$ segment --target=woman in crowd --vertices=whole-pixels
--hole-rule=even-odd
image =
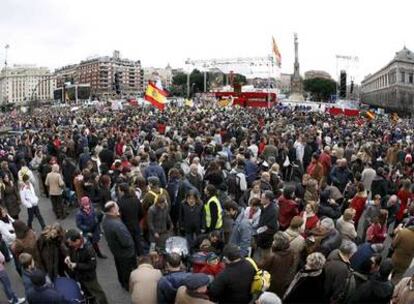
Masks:
[[[202,224],[203,211],[203,207],[202,203],[195,190],[190,190],[186,196],[185,201],[181,202],[179,206],[180,207],[179,214],[179,225],[181,230],[185,236],[191,249],[193,247],[196,239],[201,232]]]
[[[357,192],[351,201],[349,206],[355,210],[355,214],[354,218],[355,226],[358,227],[358,223],[361,216],[365,208],[365,207],[367,200],[367,195],[364,188],[363,183],[359,182],[356,188]]]
[[[24,253],[29,253],[32,257],[34,261],[36,266],[41,266],[39,252],[37,245],[37,237],[35,232],[31,229],[23,222],[19,220],[15,220],[12,224],[15,231],[16,238],[11,247],[15,257],[18,259],[21,253],[26,252]]]
[[[86,196],[82,198],[81,197],[79,210],[76,216],[76,226],[81,230],[83,234],[92,245],[98,257],[105,259],[106,257],[101,251],[99,246],[99,242],[101,235],[100,222],[98,214],[95,211],[89,198]]]
[[[381,209],[379,214],[378,216],[374,216],[372,220],[372,224],[368,227],[366,234],[366,241],[367,241],[374,244],[377,243],[383,243],[385,240],[387,236],[388,228],[387,223],[388,215],[388,211],[385,209]]]
[[[300,217],[301,215],[303,219],[303,224],[301,228],[302,234],[307,235],[308,235],[309,231],[317,227],[319,223],[319,219],[316,213],[317,209],[317,205],[315,201],[311,201],[306,204],[304,210],[300,213]]]
[[[15,185],[15,184],[8,174],[3,175],[3,183],[0,184],[1,194],[1,199],[2,203],[6,208],[9,214],[13,219],[17,219],[19,218],[19,214],[21,210],[20,205],[21,203],[17,189],[17,185]]]
[[[323,270],[326,260],[322,253],[316,252],[309,255],[306,259],[306,266],[296,274],[284,295],[283,299],[283,303],[289,304],[310,303],[325,303],[326,301],[325,296],[323,292],[325,279]]]
[[[271,279],[270,286],[268,291],[276,293],[278,295],[282,295],[285,293],[295,274],[295,256],[294,252],[290,249],[290,245],[288,236],[282,232],[277,232],[274,236],[272,247],[272,253],[270,257],[266,258],[260,266],[271,274]]]

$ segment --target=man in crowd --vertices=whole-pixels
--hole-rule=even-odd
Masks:
[[[122,287],[126,290],[128,290],[130,273],[136,268],[137,264],[135,246],[132,238],[127,228],[120,218],[119,208],[116,202],[110,201],[105,204],[104,213],[105,211],[105,217],[102,224],[106,240],[111,251],[114,257],[116,269],[117,269],[118,279]]]
[[[66,236],[69,247],[69,255],[66,257],[65,262],[72,277],[78,281],[87,295],[93,296],[97,304],[107,304],[108,302],[105,294],[97,279],[96,268],[96,257],[95,252],[89,244],[85,244],[85,241],[80,231],[76,229],[71,229],[67,231]]]

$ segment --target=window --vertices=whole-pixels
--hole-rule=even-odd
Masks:
[[[412,84],[413,84],[413,73],[410,73],[409,76],[409,83]]]
[[[405,72],[401,72],[401,82],[404,83],[405,81]]]

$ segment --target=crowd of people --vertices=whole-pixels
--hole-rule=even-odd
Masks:
[[[2,115],[0,123],[15,130],[0,137],[0,235],[0,279],[10,303],[69,303],[67,292],[74,283],[89,303],[109,303],[96,272],[97,259],[107,259],[99,244],[106,241],[113,256],[120,288],[130,291],[133,304],[170,303],[247,303],[269,304],[290,303],[379,303],[414,304],[414,267],[413,132],[411,120],[392,121],[386,115],[372,120],[342,117],[290,108],[221,108],[204,104],[190,109],[171,107],[162,112],[145,107],[131,107],[121,110],[82,108],[73,112],[65,108],[43,109],[32,114]],[[4,264],[12,261],[24,284],[26,299],[18,298],[13,290]],[[46,223],[37,204],[42,196],[46,196],[56,217],[56,223]],[[76,228],[65,230],[58,222],[74,212]],[[171,240],[185,244],[174,251],[168,245]],[[20,214],[27,208],[27,221],[23,221]]]

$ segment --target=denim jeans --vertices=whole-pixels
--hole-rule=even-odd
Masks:
[[[34,217],[35,216],[36,216],[42,229],[43,230],[45,226],[46,226],[43,218],[41,214],[38,206],[34,206],[32,207],[27,209],[28,213],[28,224],[29,228],[32,228],[32,224]]]
[[[1,271],[0,272],[0,281],[3,286],[4,291],[9,301],[13,303],[17,303],[18,300],[16,295],[12,289],[10,280],[5,270]]]

